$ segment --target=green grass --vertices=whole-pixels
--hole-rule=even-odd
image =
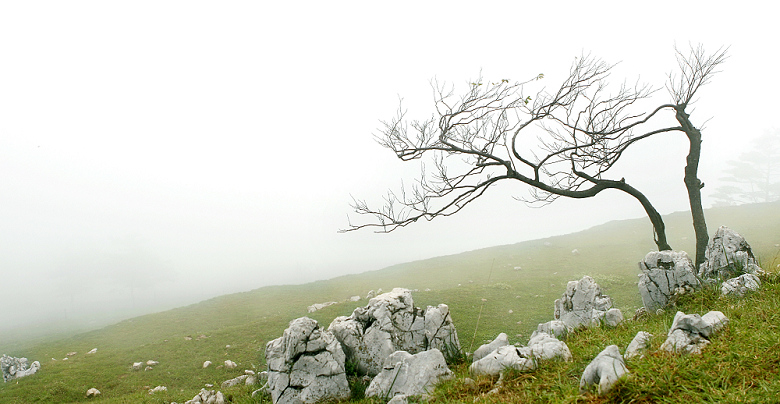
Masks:
[[[0,385],[0,403],[59,403],[92,401],[84,397],[86,390],[96,386],[103,394],[97,401],[108,403],[141,403],[182,402],[192,398],[207,382],[215,386],[242,373],[244,369],[264,370],[263,350],[267,341],[279,337],[290,320],[307,314],[326,327],[335,316],[350,314],[354,308],[367,302],[345,302],[351,295],[365,296],[369,289],[404,287],[420,290],[413,294],[416,306],[448,303],[464,350],[472,350],[505,331],[511,342],[525,344],[538,323],[552,320],[553,302],[564,292],[567,282],[591,274],[628,318],[641,303],[636,286],[639,260],[654,247],[647,219],[613,222],[578,233],[408,263],[376,271],[302,285],[265,287],[249,292],[223,296],[194,305],[131,319],[101,329],[70,336],[44,339],[31,343],[0,338],[0,352],[41,361],[42,368],[36,375]],[[655,334],[655,348],[661,343],[674,313],[654,317],[642,324],[628,323],[613,330],[594,329],[580,333],[568,341],[576,360],[569,363],[548,363],[534,373],[514,375],[498,397],[484,397],[485,402],[524,401],[536,402],[676,400],[689,395],[705,402],[736,401],[741,391],[755,402],[765,402],[778,393],[777,376],[777,334],[777,284],[768,284],[763,291],[739,303],[704,296],[679,303],[686,313],[719,309],[733,320],[726,332],[707,348],[704,356],[690,359],[651,354],[645,362],[630,361],[632,376],[608,397],[580,397],[576,391],[581,372],[593,356],[612,342],[624,348],[639,328]],[[713,209],[706,211],[711,234],[723,223],[744,235],[767,270],[780,264],[777,245],[780,241],[780,203]],[[474,388],[462,384],[464,366],[454,368],[460,376],[439,391],[436,402],[471,401],[492,387],[490,380],[480,380]],[[693,253],[693,237],[688,213],[677,213],[665,217],[671,246]],[[224,391],[237,403],[251,403],[250,388],[238,387]],[[150,371],[130,371],[131,363],[152,359],[161,362]],[[343,302],[309,315],[305,310],[310,304],[328,301]],[[158,385],[168,386],[168,392],[149,397],[147,390]],[[233,370],[215,368],[227,358],[240,364]],[[702,389],[714,391],[711,401],[700,394]],[[200,368],[204,360],[215,362],[209,369]],[[79,353],[66,361],[61,360],[72,350]],[[95,355],[84,355],[91,348],[99,348]],[[570,254],[575,247],[581,254]]]

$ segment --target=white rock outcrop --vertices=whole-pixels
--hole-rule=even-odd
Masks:
[[[564,322],[559,320],[553,320],[548,322],[539,324],[537,328],[536,332],[543,332],[552,335],[557,338],[562,340],[566,338],[568,334],[568,328]]]
[[[151,395],[155,394],[156,393],[168,391],[166,386],[157,386],[154,388],[150,389],[148,394]]]
[[[472,356],[472,362],[478,361],[497,349],[503,346],[510,345],[507,334],[501,332],[493,341],[487,344],[483,344],[476,350],[474,352]]]
[[[134,362],[132,365],[132,370],[139,371],[141,370],[144,364],[143,362]]]
[[[710,281],[719,279],[722,280],[733,278],[747,273],[755,275],[759,275],[764,272],[758,265],[751,248],[745,239],[739,234],[725,226],[720,226],[713,237],[708,243],[705,253],[706,261],[700,265],[698,276],[703,279]]]
[[[302,317],[292,321],[281,337],[269,342],[266,346],[265,352],[268,369],[268,389],[274,404],[313,403],[344,400],[350,397],[350,391],[345,372],[345,356],[341,346],[332,333],[321,328],[316,321],[307,317]]]
[[[612,302],[609,296],[602,294],[599,285],[589,276],[585,276],[578,281],[569,281],[566,289],[561,298],[555,301],[554,319],[562,321],[570,331],[582,327],[598,326],[604,321],[608,311],[612,309]],[[609,317],[609,325],[613,326],[617,325],[616,321],[622,321],[622,314],[618,315],[619,309],[613,309]]]
[[[226,402],[225,398],[222,392],[212,390],[202,389],[196,396],[184,403],[185,404],[199,404],[203,403],[214,404],[225,404]]]
[[[610,345],[597,355],[589,365],[585,369],[580,381],[580,392],[585,392],[592,386],[597,386],[598,393],[601,394],[608,392],[621,377],[628,373],[628,369],[626,367],[617,345]]]
[[[310,306],[309,305],[307,309],[308,313],[312,313],[322,309],[326,307],[328,307],[332,305],[338,304],[338,302],[330,301],[332,302],[316,303]]]
[[[627,347],[623,356],[625,360],[631,358],[638,356],[642,357],[644,355],[642,353],[649,348],[649,344],[653,334],[643,331],[639,331],[629,344]]]
[[[94,388],[91,388],[87,390],[86,395],[87,398],[91,398],[99,396],[101,393],[98,389]]]
[[[222,390],[227,389],[233,387],[237,385],[245,384],[245,380],[249,378],[251,376],[249,375],[245,374],[239,376],[235,378],[224,381],[221,385]]]
[[[703,348],[710,343],[710,338],[717,333],[728,324],[728,320],[722,312],[716,311],[707,312],[703,317],[697,314],[688,314],[678,311],[675,316],[673,323],[668,333],[666,341],[661,345],[660,350],[676,353],[697,354],[701,353]]]
[[[5,382],[34,374],[39,370],[41,366],[39,361],[35,361],[30,364],[27,358],[18,358],[9,356],[4,354],[5,355],[0,356],[0,370],[2,371],[3,381]]]
[[[721,285],[721,294],[724,296],[742,297],[749,292],[759,290],[761,286],[761,282],[758,276],[751,273],[747,273],[737,277],[729,279]]]
[[[203,369],[204,367],[204,369],[209,367],[212,363],[212,362],[207,360],[206,362],[205,360],[202,366]]]
[[[469,368],[471,373],[478,376],[480,375],[499,376],[505,369],[513,369],[523,372],[532,371],[536,369],[536,360],[530,348],[526,347],[516,347],[512,345],[508,345],[499,348],[481,359],[472,363]]]
[[[365,391],[366,397],[376,396],[382,398],[417,396],[431,392],[436,384],[452,377],[452,373],[446,364],[444,356],[439,350],[434,348],[413,355],[404,351],[396,351],[387,358],[382,370],[371,382]]]
[[[348,361],[354,362],[359,373],[375,376],[381,372],[386,358],[396,351],[404,351],[414,354],[435,348],[446,354],[451,351],[460,350],[460,345],[455,327],[451,319],[448,306],[443,304],[423,310],[414,306],[411,291],[403,288],[397,288],[389,292],[371,298],[366,306],[355,309],[351,315],[338,317],[332,321],[328,328],[340,342]]]
[[[638,288],[644,305],[651,312],[665,307],[674,302],[679,295],[691,292],[700,288],[700,284],[697,278],[693,263],[687,253],[683,251],[654,251],[647,254],[643,260],[639,262],[639,267],[642,272],[639,276]]]
[[[530,348],[532,355],[539,360],[548,360],[557,359],[565,361],[569,361],[572,360],[572,355],[567,345],[563,342],[559,340],[553,335],[543,332],[536,331],[532,335],[528,343],[528,348]]]
[[[230,369],[235,369],[238,365],[234,362],[231,360],[225,360],[224,363],[225,368]]]

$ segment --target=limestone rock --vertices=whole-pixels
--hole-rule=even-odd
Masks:
[[[558,359],[566,361],[570,361],[572,359],[572,355],[567,345],[563,342],[559,340],[554,336],[545,332],[541,332],[535,331],[530,338],[528,345],[533,356],[539,360],[545,360]]]
[[[143,365],[143,362],[134,362],[132,366],[132,370],[140,371]]]
[[[94,388],[91,388],[87,390],[86,395],[87,398],[91,398],[99,396],[101,393],[98,389]]]
[[[695,273],[693,262],[685,251],[654,251],[647,254],[639,266],[642,272],[639,276],[638,288],[644,305],[649,311],[654,311],[673,303],[678,295],[699,289],[700,285]]]
[[[660,350],[676,353],[701,354],[703,348],[710,343],[711,336],[720,331],[729,322],[723,313],[716,311],[709,312],[703,317],[696,314],[688,314],[678,311],[675,316],[673,323],[668,333],[666,341],[661,345]]]
[[[599,395],[608,392],[621,377],[628,373],[628,369],[626,367],[617,345],[610,345],[597,355],[589,365],[585,369],[580,381],[580,392],[586,392],[590,386],[597,385]]]
[[[472,356],[472,361],[474,362],[479,360],[483,358],[500,347],[510,345],[509,343],[507,334],[501,332],[493,341],[487,344],[482,345],[476,350],[474,352]]]
[[[568,328],[565,323],[559,320],[553,320],[546,323],[542,323],[538,325],[536,332],[543,332],[552,335],[557,338],[562,340],[566,338],[568,334]]]
[[[167,391],[167,387],[165,386],[157,386],[156,388],[150,389],[148,394],[152,395],[156,393],[161,392]]]
[[[350,297],[349,301],[353,302],[357,302],[361,300],[361,297],[359,295],[355,295],[355,296]]]
[[[436,384],[451,377],[452,373],[447,366],[444,356],[439,350],[434,348],[413,355],[404,351],[396,351],[387,358],[382,370],[371,382],[365,391],[366,397],[376,396],[381,397],[393,397],[397,395],[414,396],[430,393]]]
[[[322,309],[329,306],[337,304],[337,302],[336,302],[330,301],[332,302],[316,303],[310,306],[309,305],[307,309],[308,313],[312,313]]]
[[[642,352],[649,348],[649,343],[653,335],[644,331],[640,331],[629,344],[625,351],[624,358],[627,359],[632,358],[638,356],[642,357]]]
[[[568,282],[566,291],[561,298],[555,301],[554,319],[562,321],[571,330],[583,327],[587,327],[600,325],[607,311],[612,308],[612,301],[607,295],[603,295],[599,286],[590,276],[585,276],[581,280]]]
[[[97,352],[97,348],[95,348],[91,349],[91,350],[86,353],[88,354],[95,354]]]
[[[225,404],[226,400],[222,392],[218,391],[211,390],[201,389],[201,391],[192,399],[183,404],[199,404],[203,403],[214,404]]]
[[[530,348],[525,347],[519,348],[512,345],[508,345],[499,348],[488,355],[477,361],[472,363],[469,368],[470,372],[475,375],[481,375],[498,376],[506,369],[511,368],[520,371],[531,371],[536,369],[536,361]]]
[[[360,374],[377,375],[382,369],[385,359],[396,351],[404,351],[414,354],[435,348],[446,354],[452,350],[461,350],[455,327],[451,320],[448,305],[441,304],[436,307],[430,306],[424,311],[414,306],[410,289],[396,288],[390,292],[379,295],[369,300],[368,305],[355,309],[349,317],[338,317],[332,321],[328,328],[340,342],[348,361],[354,362]]]
[[[301,403],[315,403],[331,400],[342,400],[350,397],[350,392],[345,373],[345,356],[339,343],[331,332],[321,328],[316,321],[307,317],[302,317],[292,321],[281,337],[269,342],[266,346],[265,354],[268,367],[268,386],[274,404]]]
[[[0,370],[2,371],[3,381],[5,382],[34,374],[41,368],[40,362],[35,361],[30,365],[27,358],[18,358],[9,356],[4,354],[0,358]]]
[[[148,360],[146,363],[147,366],[154,366],[159,364],[159,362],[157,361],[152,360]]]
[[[707,280],[730,279],[748,273],[758,275],[764,272],[758,265],[751,248],[744,238],[734,231],[725,226],[720,226],[708,244],[705,253],[706,261],[700,265],[698,276]]]
[[[212,362],[207,360],[206,362],[205,360],[202,366],[202,368],[208,368],[212,363]]]
[[[221,386],[222,390],[241,384],[245,384],[245,380],[250,376],[245,374],[232,379],[227,380],[222,383]]]
[[[231,360],[225,360],[224,363],[225,368],[229,369],[233,369],[237,367],[237,364]]]
[[[729,279],[721,285],[721,294],[724,296],[729,296],[742,297],[750,291],[756,291],[760,289],[761,283],[760,279],[755,275],[751,273],[746,273],[734,278]]]

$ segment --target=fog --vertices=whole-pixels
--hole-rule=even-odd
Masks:
[[[0,330],[21,333],[34,324],[74,320],[95,324],[267,285],[299,283],[373,270],[402,262],[577,231],[611,220],[643,217],[641,206],[617,192],[582,201],[562,200],[535,210],[511,198],[526,195],[527,189],[519,184],[501,185],[456,216],[413,225],[385,235],[365,231],[337,234],[348,225],[351,196],[379,203],[383,194],[418,175],[418,163],[402,163],[373,140],[382,119],[392,118],[402,97],[411,117],[426,118],[432,113],[431,78],[460,84],[476,77],[523,80],[544,72],[544,85],[557,87],[575,57],[589,52],[617,65],[614,81],[639,79],[660,87],[676,65],[673,48],[701,43],[710,51],[728,45],[730,58],[694,104],[692,120],[705,129],[700,175],[710,192],[715,190],[723,161],[750,147],[749,140],[772,126],[778,95],[775,11],[753,7],[718,7],[706,2],[656,2],[642,8],[623,2],[366,2],[316,2],[53,1],[47,2],[2,2],[0,10],[0,246],[4,310],[0,311]],[[684,136],[672,134],[653,139],[628,155],[613,177],[626,177],[664,213],[688,209],[681,173],[687,148]]]

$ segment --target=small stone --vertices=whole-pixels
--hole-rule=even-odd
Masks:
[[[87,390],[86,395],[87,398],[91,398],[99,396],[101,393],[98,389],[94,388],[91,388]]]

